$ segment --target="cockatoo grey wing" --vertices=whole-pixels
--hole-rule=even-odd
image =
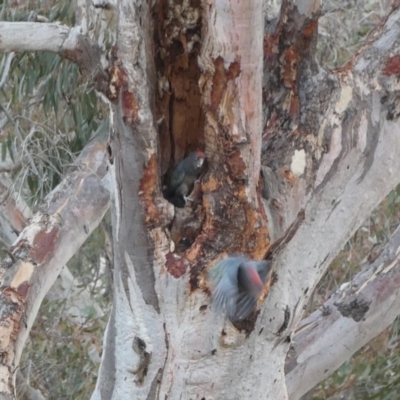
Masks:
[[[171,175],[169,182],[168,189],[169,193],[173,194],[180,186],[184,181],[185,179],[185,172],[183,160],[177,164],[174,169]]]
[[[209,277],[215,288],[213,295],[213,302],[217,308],[224,309],[226,310],[227,314],[230,318],[235,316],[236,310],[236,304],[238,297],[238,289],[237,274],[240,266],[245,260],[241,257],[229,257],[216,264],[209,272]]]
[[[246,293],[239,293],[238,298],[238,300],[236,306],[236,311],[235,320],[240,320],[238,321],[245,319],[250,313],[254,307],[255,303],[256,303],[257,299],[254,295]]]
[[[230,318],[235,315],[236,311],[236,304],[238,296],[238,290],[237,285],[233,284],[229,277],[224,276],[216,287],[214,294],[214,303],[218,309],[225,309],[228,316]]]
[[[211,281],[214,286],[217,286],[221,279],[225,276],[229,276],[231,280],[236,281],[237,279],[237,274],[239,267],[245,260],[244,258],[240,257],[229,257],[220,261],[215,265],[211,268],[208,274]]]

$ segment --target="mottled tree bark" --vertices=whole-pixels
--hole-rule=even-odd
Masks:
[[[109,146],[110,168],[113,191],[113,225],[115,256],[114,303],[104,341],[103,359],[93,399],[195,399],[276,399],[297,398],[325,374],[315,374],[315,369],[325,364],[330,373],[346,357],[345,351],[324,353],[324,364],[309,355],[322,353],[321,347],[309,349],[312,333],[298,332],[308,298],[342,246],[387,193],[399,183],[400,158],[398,79],[400,72],[400,13],[398,4],[350,63],[334,72],[323,71],[314,59],[320,3],[311,0],[283,1],[279,19],[263,14],[263,1],[156,1],[150,5],[141,1],[121,0],[118,4],[107,2],[118,11],[118,39],[110,55],[108,90],[104,90],[110,102],[113,127]],[[212,310],[207,270],[224,255],[243,253],[254,259],[272,258],[276,280],[246,321],[233,325]],[[379,316],[378,308],[391,310],[381,320],[383,330],[394,317],[395,308],[380,300],[379,279],[370,281],[373,287],[358,283],[376,302],[351,301],[327,318],[345,341],[351,339],[344,331],[351,325],[360,342],[373,336],[359,333]],[[165,175],[185,154],[199,147],[207,154],[207,167],[194,189],[193,200],[183,209],[176,209],[163,198],[161,190]],[[319,327],[325,348],[333,347],[337,339]],[[383,268],[385,278],[397,283],[397,268]],[[398,290],[394,286],[387,300],[396,305]],[[288,352],[291,356],[286,389],[285,360]],[[289,351],[295,333],[300,343]],[[349,346],[348,355],[356,348]]]
[[[33,216],[28,226],[23,229],[15,243],[10,248],[10,257],[3,260],[0,279],[0,307],[1,311],[0,346],[3,357],[0,368],[0,396],[5,399],[15,397],[15,374],[17,370],[22,350],[37,313],[42,300],[58,276],[62,268],[100,222],[109,205],[109,192],[97,182],[106,176],[105,145],[95,141],[86,147],[76,162],[74,171],[52,192],[46,198],[39,212]]]
[[[110,141],[114,176],[114,228],[116,253],[115,302],[106,336],[103,362],[94,398],[214,398],[287,398],[284,370],[285,358],[309,296],[335,256],[354,231],[379,202],[400,181],[395,172],[400,166],[396,155],[400,147],[397,135],[397,116],[390,105],[396,92],[392,83],[396,78],[397,25],[390,20],[397,18],[397,9],[377,32],[375,39],[344,69],[330,73],[321,70],[314,59],[319,6],[317,2],[283,3],[280,20],[267,21],[263,44],[260,40],[264,27],[261,1],[254,0],[243,4],[221,0],[211,3],[185,2],[180,5],[159,1],[150,10],[140,3],[119,3],[119,31],[112,75],[114,132]],[[218,317],[210,307],[207,271],[220,256],[243,253],[253,258],[273,257],[277,280],[260,309],[243,323],[234,325]],[[195,201],[183,210],[174,209],[162,197],[160,189],[164,173],[196,146],[205,150],[208,167],[195,191]],[[278,246],[269,246],[269,242],[283,236],[291,225],[290,236]],[[290,386],[290,396],[296,398],[301,390]],[[367,51],[380,53],[371,63],[363,61],[372,58]]]

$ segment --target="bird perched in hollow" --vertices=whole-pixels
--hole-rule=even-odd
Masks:
[[[205,154],[201,150],[197,150],[190,153],[186,158],[181,161],[174,167],[165,187],[164,196],[173,204],[177,207],[182,208],[186,205],[187,200],[190,199],[187,195],[192,191],[194,183],[199,176],[205,159]]]
[[[221,309],[225,309],[227,315],[232,322],[243,320],[249,315],[261,293],[267,280],[268,275],[271,269],[271,261],[267,260],[261,261],[255,261],[247,259],[243,257],[228,257],[215,265],[209,272],[209,277],[214,287],[213,301],[216,306]]]

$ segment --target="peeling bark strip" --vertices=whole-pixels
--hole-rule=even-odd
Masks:
[[[92,141],[83,151],[76,163],[76,170],[66,177],[58,187],[47,196],[39,211],[21,233],[16,242],[10,249],[10,258],[4,260],[2,264],[0,286],[0,297],[1,319],[0,336],[9,339],[0,341],[1,362],[0,375],[0,396],[13,398],[15,389],[15,373],[18,368],[21,352],[43,298],[54,282],[63,266],[97,226],[100,222],[109,205],[109,192],[101,186],[100,180],[107,174],[105,148],[103,144]]]
[[[283,323],[277,332],[276,335],[279,336],[286,330],[289,324],[291,313],[289,308],[288,305],[285,309],[284,314],[284,319]]]

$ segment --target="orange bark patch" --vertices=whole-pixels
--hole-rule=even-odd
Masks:
[[[202,248],[200,242],[196,241],[190,248],[187,252],[186,254],[186,258],[191,262],[194,262],[199,256],[199,254]]]
[[[294,85],[296,78],[297,74],[297,70],[298,54],[293,48],[288,48],[284,53],[284,69],[282,79],[283,77],[284,82],[287,87],[291,87]]]
[[[147,225],[151,221],[156,221],[159,217],[159,212],[154,202],[154,198],[156,193],[158,174],[157,167],[157,161],[156,154],[153,154],[150,158],[146,166],[143,170],[143,175],[140,184],[139,188],[140,192],[139,196],[143,203],[145,208],[145,221]]]
[[[318,21],[316,18],[315,20],[311,20],[307,25],[305,25],[303,32],[305,38],[307,39],[311,38],[316,32],[317,27],[318,29]]]
[[[211,108],[215,111],[218,107],[221,101],[223,95],[226,89],[227,82],[227,78],[225,72],[223,58],[219,57],[214,61],[215,68],[215,72],[213,78],[212,84],[211,101]]]
[[[246,175],[246,165],[244,162],[238,149],[235,149],[235,151],[231,153],[227,159],[228,166],[230,171],[230,176],[233,178],[239,179],[243,179]]]
[[[227,71],[224,65],[224,61],[221,56],[214,60],[215,71],[212,80],[211,103],[211,110],[216,111],[220,104],[223,96],[225,94],[228,81],[232,80],[239,76],[240,72],[240,66],[238,62],[234,62],[230,64],[230,65]]]
[[[207,192],[211,192],[217,190],[218,188],[221,184],[222,183],[213,176],[210,177],[205,181],[202,182],[202,189],[203,193]]]
[[[122,93],[122,104],[125,122],[131,124],[137,121],[138,117],[138,113],[139,107],[138,102],[135,96],[127,89],[128,83],[127,75],[126,71],[119,66],[118,60],[115,65],[109,68],[110,81],[109,82],[109,89],[107,94],[109,99],[113,101],[117,100],[119,94],[121,89],[124,89]]]
[[[227,77],[229,80],[233,80],[239,76],[241,72],[240,65],[237,61],[233,62],[229,65],[229,66],[227,74]]]
[[[397,56],[390,57],[387,61],[384,69],[383,70],[383,74],[387,76],[394,75],[399,75],[400,73],[400,55],[395,55]]]
[[[16,264],[17,264],[17,270],[10,283],[10,287],[11,287],[18,290],[18,287],[24,283],[25,282],[30,282],[30,280],[34,271],[35,266],[32,262],[20,260],[18,260]]]
[[[31,250],[31,254],[34,259],[36,263],[43,263],[53,254],[56,247],[56,243],[59,235],[59,227],[53,227],[50,232],[45,232],[41,231],[34,237],[33,245]]]
[[[28,282],[25,281],[25,282],[18,286],[17,291],[19,295],[20,295],[22,299],[25,299],[28,293],[29,289],[30,286]]]
[[[292,173],[292,171],[288,169],[282,168],[280,171],[281,174],[283,178],[291,184],[293,185],[296,181],[297,180],[296,176]]]
[[[138,117],[138,110],[139,108],[138,103],[135,96],[130,92],[126,90],[124,90],[122,94],[122,104],[124,116],[125,123],[132,124],[137,121]]]
[[[127,75],[125,71],[121,68],[117,66],[113,66],[109,68],[110,81],[109,84],[109,90],[107,94],[109,99],[115,101],[118,97],[119,91],[121,87],[126,87],[127,85]]]
[[[254,224],[254,231],[258,232],[258,235],[256,236],[255,245],[252,252],[254,259],[259,260],[263,259],[269,246],[270,242],[269,232],[267,224],[268,222],[268,218],[265,210],[262,205],[261,192],[261,188],[260,183],[257,188],[257,194],[258,204],[261,205],[257,210],[255,210],[253,215],[256,217]],[[260,180],[261,183],[261,177]]]
[[[188,263],[185,259],[175,255],[171,252],[166,255],[166,262],[165,266],[167,270],[172,276],[176,278],[180,278],[182,276],[186,273],[188,267]]]
[[[271,35],[269,34],[264,36],[264,57],[265,57],[267,61],[273,62],[275,59],[278,53],[279,37],[279,35]]]

